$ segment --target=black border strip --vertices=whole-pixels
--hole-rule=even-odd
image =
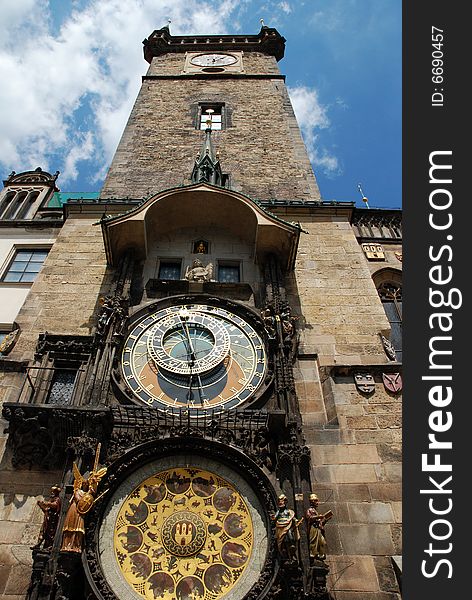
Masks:
[[[469,154],[464,147],[466,127],[470,127],[470,118],[466,109],[470,51],[464,3],[433,0],[421,1],[417,0],[403,3],[403,187],[404,209],[404,320],[405,332],[404,355],[404,518],[403,597],[409,600],[420,598],[436,599],[467,594],[465,545],[469,538],[470,521],[466,512],[469,450],[467,442],[470,410],[469,353],[467,346],[470,328],[467,318],[469,301],[466,286],[468,275],[468,246],[471,202],[465,188]],[[452,449],[430,449],[428,437],[440,423],[451,425],[441,433],[436,433],[436,439],[452,443]],[[453,467],[451,471],[434,471],[422,465],[422,454],[429,465],[436,460]],[[447,396],[450,386],[453,400],[443,406],[434,406],[432,400]],[[441,331],[436,313],[444,314],[442,326],[451,325],[450,331]],[[451,166],[451,169],[434,169],[429,173],[432,163]],[[432,354],[431,345],[451,354]],[[458,306],[461,297],[462,305],[456,308],[446,306],[447,302]],[[435,308],[431,304],[441,305],[441,291],[445,299],[444,304]],[[448,279],[451,274],[451,281],[440,283],[436,281]],[[443,230],[436,227],[450,222]],[[441,516],[432,510],[445,511]],[[438,376],[452,378],[439,380]]]

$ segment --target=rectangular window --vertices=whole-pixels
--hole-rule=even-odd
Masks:
[[[219,130],[223,129],[223,118],[224,104],[201,104],[199,112],[199,129],[203,130],[207,129],[208,125],[207,121],[211,121],[211,130]]]
[[[236,283],[240,282],[240,269],[239,265],[221,265],[221,263],[218,267],[218,281],[225,283]]]
[[[180,280],[181,276],[181,261],[160,261],[158,278],[162,280]]]
[[[17,282],[32,283],[41,269],[49,251],[46,249],[20,249],[16,251],[12,261],[2,277],[2,282]]]
[[[49,394],[47,400],[47,404],[53,404],[66,405],[71,404],[77,376],[78,372],[78,369],[59,369],[54,372],[51,383]]]

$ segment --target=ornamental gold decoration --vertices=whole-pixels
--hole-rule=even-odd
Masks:
[[[217,600],[224,597],[237,583],[249,564],[253,549],[253,524],[247,505],[240,493],[227,481],[212,472],[191,467],[178,467],[159,472],[146,479],[125,499],[117,515],[114,536],[114,553],[120,569],[125,579],[138,595],[147,600]]]

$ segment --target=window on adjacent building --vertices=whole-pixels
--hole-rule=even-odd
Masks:
[[[181,261],[160,261],[158,278],[165,280],[179,280],[181,277]]]
[[[9,212],[11,211],[11,207],[13,200],[16,196],[16,192],[15,191],[11,191],[6,193],[2,202],[0,206],[0,218],[4,219]]]
[[[19,220],[28,219],[33,216],[32,209],[40,194],[40,190],[31,190],[10,191],[6,193],[0,205],[0,219],[7,220]]]
[[[35,279],[41,269],[48,254],[48,249],[18,249],[15,254],[8,268],[4,273],[1,279],[4,282],[15,282],[32,283]]]
[[[225,283],[236,283],[240,282],[240,268],[239,264],[218,264],[218,281]]]
[[[199,107],[199,129],[203,130],[207,129],[208,125],[207,121],[211,121],[211,130],[220,130],[224,128],[223,118],[224,116],[224,104],[201,104]]]

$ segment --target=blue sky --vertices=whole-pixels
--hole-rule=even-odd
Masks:
[[[276,27],[287,40],[285,58],[280,62],[324,200],[361,201],[357,187],[360,182],[371,207],[401,207],[401,0],[63,0],[10,0],[0,10],[0,176],[40,166],[52,172],[61,171],[58,183],[62,191],[99,191],[147,67],[142,55],[142,40],[170,19],[172,34],[258,33],[262,17],[266,25]]]

